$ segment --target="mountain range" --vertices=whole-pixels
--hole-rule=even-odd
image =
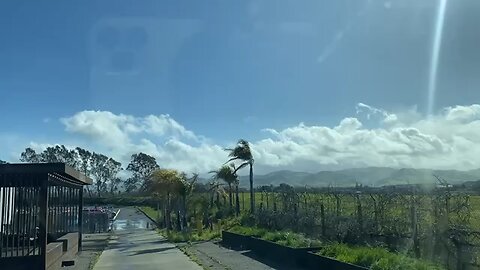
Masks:
[[[276,171],[263,175],[254,175],[254,186],[271,185],[277,185],[284,183],[294,186],[303,186],[320,187],[331,186],[338,187],[355,186],[356,183],[371,186],[378,186],[408,184],[421,184],[436,183],[436,175],[451,184],[460,184],[464,182],[480,180],[480,169],[467,171],[451,170],[437,170],[425,169],[403,168],[398,169],[385,167],[370,167],[366,168],[356,168],[333,171],[322,171],[315,173],[289,171],[287,170]],[[242,187],[247,187],[249,184],[249,176],[239,176],[240,182]]]

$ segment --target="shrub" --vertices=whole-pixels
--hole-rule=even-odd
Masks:
[[[426,269],[437,270],[444,269],[443,267],[421,260],[411,258],[403,254],[393,253],[383,248],[377,247],[352,247],[345,244],[337,244],[331,244],[324,247],[317,254],[337,259],[337,260],[362,266],[371,268],[373,270],[384,270],[397,269],[408,270],[413,269],[428,270]]]
[[[295,248],[316,247],[321,246],[321,242],[317,240],[313,240],[305,237],[303,234],[295,233],[288,231],[270,231],[263,228],[256,227],[236,226],[228,230],[230,231],[239,234],[260,238],[269,241],[277,243],[281,245],[287,246]]]

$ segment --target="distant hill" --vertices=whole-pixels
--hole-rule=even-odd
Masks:
[[[365,185],[374,186],[409,184],[419,184],[436,183],[435,174],[452,184],[459,184],[464,182],[480,180],[480,169],[468,171],[448,170],[438,170],[422,169],[404,168],[398,169],[383,167],[369,167],[367,168],[357,168],[334,171],[323,171],[316,173],[298,172],[285,170],[272,172],[264,175],[255,175],[254,180],[255,186],[270,185],[277,185],[284,183],[294,186],[303,186],[307,185],[312,187],[335,186],[340,187],[353,186],[357,183]],[[240,176],[241,186],[247,187],[249,182],[248,176]]]

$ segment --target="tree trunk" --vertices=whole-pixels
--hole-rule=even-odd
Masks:
[[[156,221],[159,222],[160,222],[160,201],[157,201],[157,217]]]
[[[245,192],[242,192],[242,207],[245,212]]]
[[[167,228],[167,202],[166,204],[167,200],[165,196],[164,198],[163,205],[163,227],[166,228]]]
[[[170,193],[167,193],[167,200],[166,205],[167,203],[166,218],[166,222],[167,230],[171,230],[171,206],[170,197]]]
[[[182,210],[183,213],[182,218],[183,216],[182,222],[182,226],[184,230],[186,229],[188,225],[187,222],[187,209],[186,196],[183,196],[182,203],[183,203]]]
[[[230,209],[233,209],[233,201],[232,192],[232,188],[231,183],[227,184],[229,185],[229,201]]]
[[[250,173],[249,177],[250,183],[250,209],[252,214],[256,213],[255,212],[255,197],[253,185],[253,165],[251,161],[250,163]]]
[[[177,231],[181,231],[182,229],[181,215],[181,211],[178,209],[177,208],[176,215],[177,213],[176,227]]]
[[[236,212],[237,216],[238,216],[240,212],[240,208],[239,193],[239,187],[237,183],[235,189],[236,197]]]
[[[214,194],[212,194],[214,193],[210,194],[210,208],[213,208],[214,202]]]
[[[89,198],[92,198],[92,193],[89,187],[90,186],[86,186],[87,193],[89,194]]]

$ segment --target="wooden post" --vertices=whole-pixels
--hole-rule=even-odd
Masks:
[[[47,264],[46,257],[46,253],[48,225],[47,221],[48,219],[48,177],[45,173],[45,176],[41,178],[41,183],[39,191],[39,207],[40,205],[39,212],[39,241],[41,261],[41,269],[45,269]]]
[[[320,206],[321,216],[321,223],[322,229],[321,227],[322,233],[322,237],[325,237],[326,236],[326,232],[325,217],[325,211],[323,201]]]
[[[413,250],[416,258],[420,258],[420,247],[418,236],[418,231],[417,216],[417,212],[415,204],[415,195],[412,195],[411,202],[410,211],[411,209],[412,234],[413,246]]]
[[[362,206],[360,198],[361,197],[357,194],[356,198],[357,204],[357,216],[358,224],[362,237],[363,235],[363,215]]]
[[[78,207],[79,205],[78,222],[78,232],[79,236],[78,247],[78,252],[81,252],[82,250],[82,242],[83,224],[83,188],[82,186],[79,190]]]
[[[242,192],[242,206],[244,212],[245,210],[245,194],[246,193]]]

